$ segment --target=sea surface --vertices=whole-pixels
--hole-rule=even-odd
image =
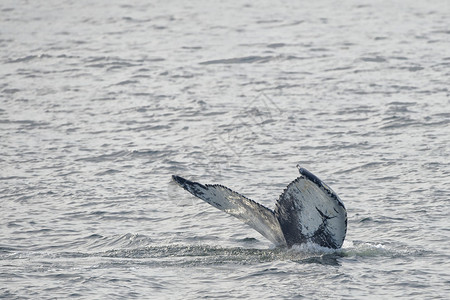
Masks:
[[[450,0],[302,1],[129,1],[1,0],[0,5],[0,298],[14,299],[450,299]],[[172,173],[204,183],[221,183],[272,209],[283,189],[298,176],[297,163],[306,168],[330,185],[345,203],[348,213],[348,232],[343,248],[335,251],[308,244],[288,249],[276,248],[253,229],[185,192],[171,180]]]

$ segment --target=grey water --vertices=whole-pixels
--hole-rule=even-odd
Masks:
[[[450,89],[450,2],[445,0],[419,1],[270,1],[47,1],[1,0],[0,11],[0,297],[10,299],[124,299],[219,299],[447,299],[450,292]],[[288,250],[274,247],[253,229],[188,194],[171,181],[172,173],[204,183],[221,183],[272,209],[283,189],[299,175],[295,165],[300,164],[329,184],[345,203],[348,213],[348,232],[343,248],[335,251],[304,245]]]

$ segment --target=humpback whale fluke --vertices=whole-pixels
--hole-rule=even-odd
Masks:
[[[257,231],[277,246],[286,246],[291,247],[295,244],[312,242],[321,246],[336,249],[341,247],[345,238],[347,226],[347,214],[343,203],[333,190],[316,176],[304,168],[297,166],[301,175],[287,186],[276,203],[275,209],[272,210],[222,185],[199,184],[175,175],[172,176],[173,180],[190,193],[217,208],[241,220]]]

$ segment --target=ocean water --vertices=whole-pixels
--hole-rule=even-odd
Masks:
[[[450,89],[450,2],[445,0],[421,1],[170,1],[44,1],[2,0],[0,10],[0,297],[10,299],[126,299],[220,299],[448,299],[450,288]],[[299,175],[295,164],[302,165],[330,185],[344,201],[348,212],[348,232],[343,248],[335,251],[305,244],[289,250],[276,248],[258,233],[182,190],[170,180],[172,173],[204,183],[221,183],[271,208],[285,187]]]

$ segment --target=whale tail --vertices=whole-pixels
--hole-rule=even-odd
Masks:
[[[239,219],[257,231],[277,246],[286,246],[290,247],[295,244],[300,244],[308,242],[312,242],[324,247],[337,249],[341,247],[345,238],[347,225],[347,215],[346,210],[341,200],[331,188],[310,172],[303,168],[299,168],[300,176],[288,185],[277,201],[274,211],[222,185],[201,184],[173,175],[173,180],[190,193],[217,208]]]

